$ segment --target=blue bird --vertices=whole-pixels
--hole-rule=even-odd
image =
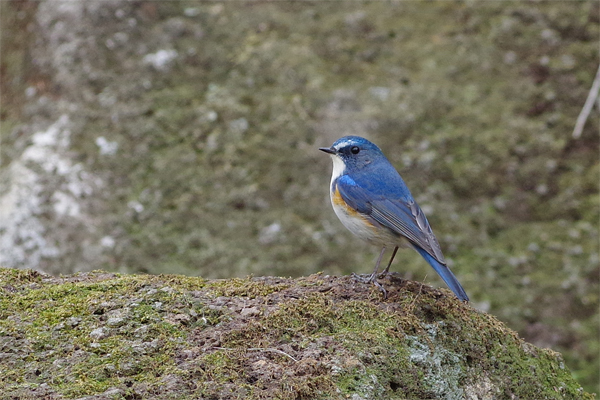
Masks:
[[[447,265],[438,242],[434,235],[425,215],[414,199],[402,178],[377,146],[364,138],[356,136],[346,136],[337,140],[331,147],[319,148],[323,152],[330,154],[333,161],[333,169],[330,187],[332,205],[336,214],[344,226],[358,237],[372,244],[382,246],[382,250],[377,260],[373,273],[364,281],[376,284],[386,295],[386,291],[377,281],[379,266],[386,248],[393,247],[393,252],[390,260],[382,275],[386,275],[399,247],[412,247],[428,262],[460,300],[469,301],[468,297],[463,288]]]

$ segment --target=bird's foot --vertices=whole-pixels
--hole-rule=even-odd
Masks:
[[[371,283],[377,278],[372,274],[358,274],[353,272],[351,275],[353,278],[355,280],[362,283]]]
[[[357,281],[361,283],[367,283],[365,284],[371,283],[378,287],[383,294],[385,300],[386,298],[387,300],[387,292],[383,285],[377,281],[377,277],[378,277],[376,273],[371,274],[367,274],[359,275],[361,274],[352,273],[352,277]]]
[[[381,272],[377,277],[378,279],[382,279],[386,277],[389,273],[389,271],[385,270]]]

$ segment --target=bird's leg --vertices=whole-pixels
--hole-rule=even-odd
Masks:
[[[395,256],[399,248],[400,247],[396,246],[393,251],[392,255],[386,268],[385,269],[379,276],[381,278],[385,277],[389,272],[390,267]]]
[[[373,273],[366,277],[353,273],[352,275],[356,280],[361,282],[364,283],[368,283],[376,282],[377,274],[381,260],[386,249],[384,246],[377,260]],[[381,286],[376,283],[375,283],[376,285]]]
[[[378,270],[384,253],[386,249],[386,247],[383,247],[378,258],[374,269],[368,280],[369,282],[373,282],[376,281],[377,275]]]

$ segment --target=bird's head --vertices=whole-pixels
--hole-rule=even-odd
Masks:
[[[344,170],[356,170],[361,169],[377,161],[386,159],[381,150],[375,144],[364,138],[357,136],[346,136],[335,141],[331,147],[318,148],[322,151],[331,155],[334,165],[334,174],[340,175]]]

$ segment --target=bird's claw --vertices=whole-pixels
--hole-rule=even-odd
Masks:
[[[385,300],[386,298],[387,300],[387,292],[383,285],[377,281],[378,277],[376,273],[371,274],[359,275],[361,274],[352,273],[352,277],[357,281],[361,283],[371,283],[378,287],[383,294]]]
[[[383,294],[384,300],[387,299],[387,292],[386,290],[381,283],[380,283],[375,279],[374,281],[373,279],[373,284],[379,288],[382,292]]]
[[[382,279],[386,277],[389,273],[387,270],[382,272],[378,275],[377,279]]]
[[[374,278],[373,274],[358,274],[353,272],[351,275],[354,279],[355,280],[362,283],[372,283],[374,279]]]

